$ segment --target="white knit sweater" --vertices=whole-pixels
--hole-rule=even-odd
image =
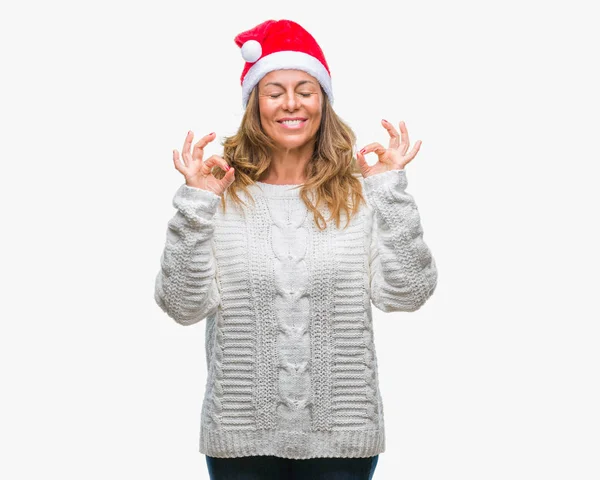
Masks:
[[[393,170],[360,179],[367,202],[345,230],[344,215],[338,230],[332,221],[324,231],[319,230],[294,186],[259,183],[250,186],[255,205],[242,193],[241,198],[250,206],[245,215],[231,203],[223,214],[219,197],[211,192],[182,185],[172,199],[177,214],[168,222],[167,238],[155,284],[155,301],[175,321],[186,326],[206,319],[205,345],[208,374],[201,415],[200,452],[215,457],[270,455],[299,459],[319,457],[369,457],[385,451],[384,415],[379,387],[376,350],[374,345],[371,303],[384,312],[415,311],[423,305],[436,289],[437,273],[435,261],[423,238],[419,214],[412,196],[406,192],[406,170]],[[328,218],[327,207],[321,207],[324,218]]]

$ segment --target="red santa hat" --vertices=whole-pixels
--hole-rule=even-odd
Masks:
[[[240,34],[235,37],[235,42],[241,49],[242,56],[246,62],[241,77],[243,107],[246,108],[249,96],[252,90],[266,74],[274,70],[287,69],[297,69],[307,72],[319,81],[331,103],[333,103],[332,86],[330,72],[322,50],[312,35],[297,23],[289,20],[268,20]]]

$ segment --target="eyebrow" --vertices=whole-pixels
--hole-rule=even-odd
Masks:
[[[278,86],[282,88],[286,88],[281,83],[275,82],[269,82],[265,84],[265,86],[272,85]],[[314,85],[316,85],[315,83],[309,80],[302,80],[297,83],[296,86],[297,87],[306,83],[310,83]]]

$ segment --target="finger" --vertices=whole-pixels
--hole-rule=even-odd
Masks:
[[[395,149],[399,148],[400,142],[400,136],[398,132],[395,128],[391,123],[384,119],[383,118],[382,124],[386,129],[390,135],[389,148],[395,148]]]
[[[201,172],[202,176],[207,176],[211,174],[214,167],[214,166],[218,165],[217,161],[215,158],[215,154],[202,162],[202,167]]]
[[[226,172],[229,167],[226,162],[223,158],[217,155],[213,155],[204,161],[204,164],[210,166],[211,168],[215,166],[217,166]]]
[[[401,137],[401,143],[399,148],[402,154],[402,155],[406,154],[407,149],[408,151],[409,143],[409,137],[407,129],[405,124],[404,121],[401,121],[399,127],[400,125]]]
[[[189,130],[185,138],[182,149],[182,156],[184,164],[187,166],[191,163],[191,159],[190,148],[193,137],[193,132]]]
[[[372,152],[376,153],[380,160],[381,160],[383,156],[386,152],[387,151],[385,147],[383,147],[380,143],[376,142],[374,142],[364,147],[359,153],[363,154],[364,155]]]
[[[225,159],[217,155],[213,155],[207,159],[206,162],[211,162],[211,166],[215,166],[215,165],[219,166],[222,170],[227,171],[228,171],[230,167],[227,163]]]
[[[177,150],[173,150],[173,160],[175,168],[181,173],[184,173],[181,166],[181,163],[179,158],[179,154]]]
[[[413,148],[410,153],[406,156],[405,155],[405,160],[407,160],[407,163],[411,161],[416,155],[420,149],[422,143],[420,140],[416,142]]]
[[[213,155],[207,159],[203,162],[202,173],[203,176],[206,176],[212,173],[213,168],[216,166],[227,172],[227,170],[229,167],[223,159],[217,155]],[[224,167],[227,166],[227,168]]]
[[[201,138],[194,146],[192,157],[193,160],[202,160],[204,152],[204,147],[210,142],[216,138],[215,132],[212,132],[207,135]]]

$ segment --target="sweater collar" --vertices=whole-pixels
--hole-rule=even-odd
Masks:
[[[257,180],[253,186],[262,192],[264,196],[271,197],[285,197],[300,198],[300,187],[304,184],[287,184],[283,185],[275,184],[270,184],[258,181]]]

